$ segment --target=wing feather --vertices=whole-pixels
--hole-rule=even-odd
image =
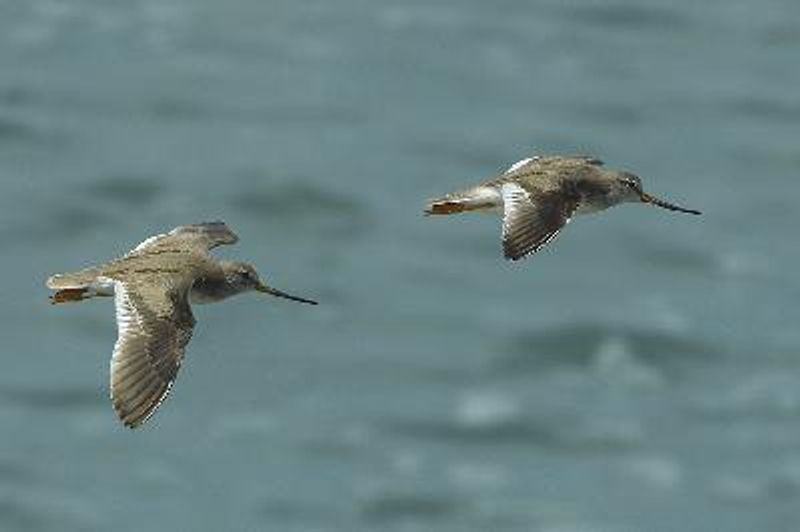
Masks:
[[[214,221],[176,227],[167,233],[153,236],[146,239],[133,249],[130,253],[136,253],[145,250],[154,250],[158,248],[176,247],[180,248],[193,247],[205,252],[221,245],[228,245],[238,243],[238,237],[223,221]]]
[[[577,200],[560,192],[530,191],[514,182],[506,182],[501,188],[504,204],[503,230],[502,235],[504,254],[507,259],[516,261],[536,252],[554,239],[569,221],[577,206]]]
[[[194,326],[194,320],[187,299],[188,286],[184,287],[168,276],[162,275],[160,279],[154,279],[152,275],[145,279],[115,283],[115,301],[118,329],[118,338],[113,351],[110,367],[111,379],[111,401],[118,416],[125,425],[132,428],[141,425],[154,413],[167,396],[175,380]]]

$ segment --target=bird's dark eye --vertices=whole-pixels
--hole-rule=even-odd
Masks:
[[[625,182],[628,186],[636,190],[638,190],[639,186],[637,182],[631,179],[626,179]]]

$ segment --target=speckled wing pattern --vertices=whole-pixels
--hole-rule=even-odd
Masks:
[[[505,258],[513,261],[520,260],[537,251],[555,238],[563,227],[570,219],[578,205],[578,200],[566,194],[561,190],[540,190],[526,188],[513,181],[507,181],[501,185],[504,207],[502,238]]]
[[[522,159],[512,164],[503,174],[503,176],[516,175],[523,175],[538,170],[547,169],[551,169],[556,165],[563,168],[574,167],[582,164],[596,166],[603,166],[604,162],[596,157],[585,155],[563,156],[549,156],[547,157],[536,155]]]
[[[150,237],[139,244],[131,253],[146,251],[155,251],[161,248],[193,249],[206,252],[218,246],[223,245],[235,244],[238,240],[238,236],[223,222],[215,221],[176,227],[167,233]]]
[[[185,348],[191,337],[195,321],[188,302],[188,292],[191,282],[175,273],[138,274],[135,279],[115,282],[115,301],[118,335],[113,352],[110,371],[111,387],[110,393],[112,404],[121,421],[127,426],[133,428],[145,422],[166,398],[175,380],[183,358]]]

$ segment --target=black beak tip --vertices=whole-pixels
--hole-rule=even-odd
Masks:
[[[672,210],[676,210],[676,211],[694,215],[702,215],[701,211],[696,210],[694,209],[690,209],[681,207],[677,207]]]
[[[657,206],[665,209],[695,215],[702,215],[701,211],[693,209],[689,209],[675,205],[673,204],[657,198],[645,193],[641,193],[641,198],[642,202]]]

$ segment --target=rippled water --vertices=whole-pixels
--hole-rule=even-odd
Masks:
[[[4,362],[0,380],[0,530],[264,530],[577,531],[796,530],[800,512],[800,363],[797,196],[800,189],[800,4],[789,0],[745,1],[340,2],[0,0],[0,243],[4,250],[0,291]],[[146,236],[185,222],[225,219],[241,236],[240,245],[220,253],[253,261],[275,286],[323,301],[316,309],[249,295],[195,311],[199,324],[173,395],[149,425],[133,433],[117,424],[106,396],[108,358],[116,333],[109,301],[49,307],[43,278],[124,252]],[[549,249],[520,265],[500,259],[498,220],[483,216],[430,220],[421,216],[422,200],[492,174],[532,152],[586,152],[640,173],[652,192],[705,212],[700,219],[632,205],[575,221]]]

